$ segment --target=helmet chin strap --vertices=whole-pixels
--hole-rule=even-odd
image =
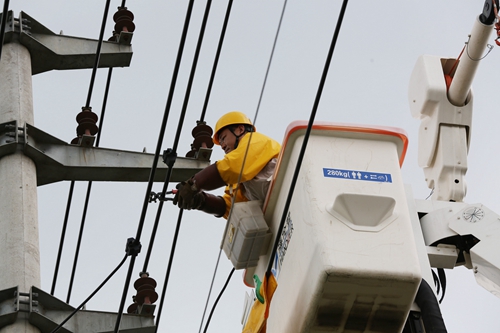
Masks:
[[[230,131],[236,138],[234,146],[233,150],[234,148],[235,150],[238,146],[240,137],[242,136],[247,132],[246,129],[239,135],[236,135],[233,128],[229,128]]]

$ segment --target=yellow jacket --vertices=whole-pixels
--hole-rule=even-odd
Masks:
[[[278,142],[258,132],[246,133],[240,140],[237,148],[225,155],[224,158],[216,162],[217,169],[222,179],[227,185],[223,198],[226,203],[226,211],[224,218],[228,217],[232,199],[241,173],[240,183],[244,183],[255,178],[264,167],[274,158],[278,157],[281,147]],[[235,202],[249,201],[242,192],[244,191],[241,186],[236,193]],[[242,165],[245,158],[245,164],[242,172]]]

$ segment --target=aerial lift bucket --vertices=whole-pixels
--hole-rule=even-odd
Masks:
[[[407,137],[401,129],[385,127],[354,126],[328,123],[315,123],[312,130],[276,255],[272,259],[272,272],[279,283],[270,307],[267,330],[274,333],[287,332],[401,332],[422,278],[400,169],[407,147]],[[294,122],[288,128],[276,172],[265,207],[265,218],[273,235],[277,234],[286,199],[307,126],[307,122]],[[246,270],[245,281],[251,281],[254,273],[262,279],[270,261],[271,247],[260,259],[257,268]]]

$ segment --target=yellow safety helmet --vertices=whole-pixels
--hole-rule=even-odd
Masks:
[[[219,140],[219,132],[226,127],[232,125],[237,125],[241,124],[246,125],[250,125],[254,133],[256,130],[251,121],[244,113],[237,111],[233,111],[228,113],[227,113],[220,118],[215,125],[215,129],[213,137],[213,141],[216,145],[220,145]]]

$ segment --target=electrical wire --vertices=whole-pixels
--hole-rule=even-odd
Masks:
[[[229,0],[222,29],[221,28],[221,32],[214,62],[208,86],[204,103],[200,117],[200,122],[204,121],[205,116],[208,105],[209,99],[211,92],[220,56],[227,27],[231,11],[233,0]]]
[[[180,117],[172,150],[175,155],[176,153],[179,140],[183,125],[184,119],[186,113],[190,95],[199,57],[200,52],[211,6],[212,1],[208,0],[206,5],[202,23],[200,30],[197,44],[189,77]],[[164,201],[160,201],[158,207],[153,229],[144,263],[143,272],[146,272],[153,246],[163,207]],[[165,180],[162,192],[162,197],[164,197],[170,181],[170,173]]]
[[[98,286],[96,290],[94,290],[89,297],[88,297],[64,320],[53,330],[52,329],[51,333],[55,333],[56,332],[70,319],[92,298],[112,277],[123,265],[127,259],[128,253],[127,253],[119,264],[103,282]]]
[[[9,4],[9,0],[4,0],[3,10],[2,12],[0,28],[0,60],[1,58],[2,51],[4,40],[6,26],[6,23],[8,19],[8,12]]]
[[[275,50],[285,11],[286,10],[287,0],[284,0],[283,6],[280,17],[277,29],[271,50],[270,56],[266,70],[256,109],[253,122],[254,127],[257,122],[258,115],[260,110],[260,107],[266,85]],[[240,184],[245,164],[252,138],[253,132],[250,132],[250,137],[248,141],[246,149],[238,179],[237,184]],[[234,203],[235,203],[236,193],[239,189],[239,186],[238,186],[232,199],[231,208],[229,213],[228,220],[229,220],[232,214]]]
[[[83,236],[84,227],[89,204],[90,197],[92,186],[92,181],[89,181],[88,184],[82,217],[81,224],[76,247],[74,261],[68,291],[67,299],[67,303],[69,303],[71,294],[79,256],[79,253]],[[99,147],[103,126],[107,102],[111,80],[112,74],[112,68],[109,68],[103,100],[100,121],[98,126],[99,130],[96,136],[96,142],[95,147]]]
[[[166,294],[166,290],[167,288],[174,256],[175,252],[174,250],[176,246],[179,232],[183,213],[183,209],[180,209],[178,215],[176,227],[174,234],[172,245],[172,249],[170,253],[166,272],[165,281],[163,285],[157,318],[156,317],[155,329],[155,333],[158,331],[160,321],[163,307]]]
[[[87,191],[84,203],[84,207],[80,227],[75,253],[73,265],[71,274],[66,303],[69,304],[73,285],[76,272],[76,269],[78,261],[80,249],[83,236],[84,226],[85,224],[88,207],[90,197],[90,193],[92,185],[91,180],[88,184]]]
[[[280,30],[287,4],[287,0],[285,0],[283,6],[280,17],[277,30],[275,36],[272,47],[270,56],[267,67],[258,101],[253,123],[255,125],[256,123],[263,95],[266,85],[268,76],[272,62],[273,57],[279,35]],[[254,132],[249,133],[250,136],[245,152],[240,172],[238,177],[237,184],[240,184],[246,161],[253,133]],[[239,186],[237,186],[231,201],[231,206],[227,220],[231,218],[236,197]],[[205,328],[205,333],[207,328],[218,301],[218,298],[213,307]],[[217,261],[215,269],[213,279],[217,273],[219,261]],[[204,311],[201,324],[203,323],[205,313]],[[225,289],[224,287],[219,296],[220,297]],[[225,235],[227,231],[227,224],[224,233]],[[207,305],[210,295],[210,291],[207,300]]]
[[[217,305],[219,301],[227,287],[233,274],[235,270],[235,268],[233,267],[222,289],[214,303],[206,323],[205,328],[203,332],[206,333],[211,320],[212,316]]]
[[[324,68],[310,117],[295,169],[283,211],[279,227],[277,231],[267,270],[267,274],[271,272],[273,261],[277,251],[278,245],[284,226],[297,180],[311,131],[324,86],[333,54],[347,6],[348,0],[344,0],[341,8],[329,50]]]
[[[106,3],[103,15],[99,39],[96,52],[96,56],[91,76],[87,98],[86,104],[85,105],[86,107],[90,107],[90,105],[96,74],[100,58],[102,44],[103,42],[105,28],[110,4],[110,0],[107,0]]]
[[[204,103],[200,117],[200,122],[204,122],[205,117],[212,88],[222,48],[228,23],[232,8],[233,0],[229,0],[227,6],[224,20],[220,35],[217,49],[208,86],[206,94]],[[200,333],[202,328],[203,323],[214,283],[215,277],[217,273],[221,255],[222,249],[219,249],[219,253],[214,270],[204,309],[200,323],[199,332]]]
[[[96,56],[90,80],[86,103],[86,107],[90,107],[90,103],[97,70],[99,62],[101,49],[108,12],[109,12],[110,0],[107,0],[104,11],[98,44],[96,51]],[[92,182],[89,182],[87,192],[79,235],[78,238],[73,267],[67,295],[67,303],[69,303],[76,269],[83,231],[90,193]],[[63,223],[63,229],[66,228],[68,220],[71,203],[71,199],[73,194],[75,181],[71,181],[70,189],[68,197],[68,202],[65,215],[65,219]],[[55,289],[55,278],[54,276],[53,285],[53,289]],[[101,121],[100,125],[102,125],[102,120],[103,116],[101,116]],[[58,255],[58,260],[60,260],[60,252]],[[57,269],[58,270],[59,263],[56,263]],[[108,74],[108,82],[110,78],[110,74]],[[61,238],[61,244],[65,241]],[[62,252],[62,245],[60,245],[60,249]],[[109,85],[106,86],[109,90]],[[64,230],[63,234],[65,234],[65,230]]]
[[[222,249],[219,249],[219,253],[217,259],[217,260],[212,278],[208,293],[207,298],[202,316],[199,329],[199,333],[201,333],[202,327],[203,327],[203,323],[208,305],[212,290],[219,264]]]
[[[178,143],[183,123],[184,115],[186,111],[193,80],[201,47],[211,5],[211,1],[207,1],[205,10],[194,57],[185,97],[182,109],[181,117],[179,121],[176,137],[174,141],[174,145],[173,152],[176,153]],[[229,0],[227,8],[222,30],[220,36],[209,85],[207,91],[205,102],[200,121],[203,121],[208,103],[209,97],[222,47],[223,42],[232,6],[232,0]],[[145,260],[143,272],[147,272],[147,268],[151,254],[163,206],[163,201],[160,201],[151,236],[151,238]],[[177,242],[178,233],[176,233],[173,240],[173,245],[171,251],[171,257],[168,264],[164,287],[159,305],[159,311],[156,324],[158,328],[162,309],[171,269],[171,264],[175,250],[175,245]],[[164,196],[168,187],[170,177],[167,177],[162,192],[162,196]],[[180,228],[181,219],[178,219],[176,230]],[[212,280],[212,284],[210,288],[209,295],[211,290],[217,269],[215,269],[214,275]],[[208,298],[203,315],[202,323],[208,303]],[[217,266],[220,258],[220,253],[217,262]],[[201,324],[200,325],[200,332],[201,330]]]
[[[280,17],[271,52],[263,82],[262,88],[260,93],[258,102],[254,118],[253,124],[255,125],[258,115],[262,98],[264,93],[267,81],[268,76],[272,62],[274,53],[279,35],[279,34],[287,4],[287,0],[284,0],[283,6]],[[242,163],[242,166],[238,177],[237,184],[240,184],[250,145],[252,137],[253,132],[249,132],[250,137],[247,145]],[[237,187],[231,201],[231,206],[227,220],[229,221],[232,215],[233,209],[235,202],[236,197],[239,186]],[[225,289],[225,286],[220,294],[211,311],[209,318],[205,327],[205,333],[209,323],[218,301]],[[213,279],[217,273],[219,261],[217,261],[215,269]],[[201,324],[203,323],[205,313],[204,311]],[[227,231],[227,224],[224,233],[225,235]],[[228,283],[234,269],[229,276]],[[207,305],[210,295],[210,291],[207,300]],[[222,249],[222,243],[221,246]],[[220,251],[219,254],[220,257]]]
[[[191,69],[185,96],[180,116],[172,150],[172,154],[176,154],[177,149],[181,134],[185,115],[186,113],[193,81],[202,44],[211,5],[211,1],[207,1],[207,2],[201,27]],[[170,253],[170,257],[167,266],[167,270],[163,286],[162,294],[159,305],[159,309],[156,324],[156,332],[158,329],[161,317],[161,310],[165,301],[168,284],[176,248],[180,227],[182,220],[182,216],[183,208],[179,212],[179,216],[177,221]],[[170,181],[170,173],[167,173],[162,193],[163,197]],[[159,222],[162,205],[159,205],[155,223],[155,229]],[[151,246],[154,240],[152,237],[150,244]],[[170,165],[169,171],[172,169]],[[147,254],[151,254],[149,250]]]
[[[159,133],[158,140],[147,187],[135,240],[136,243],[139,243],[144,225],[149,199],[158,162],[161,148],[165,133],[167,121],[169,115],[179,70],[188,29],[193,7],[194,0],[190,0],[189,2],[183,29],[173,73],[166,105],[164,115]],[[124,286],[122,297],[115,327],[114,333],[118,333],[126,298],[135,262],[136,256],[132,256],[130,261],[129,268]],[[172,169],[170,165],[166,175],[169,179]],[[165,192],[161,194],[164,196]]]
[[[51,295],[54,296],[59,269],[61,259],[63,248],[66,232],[72,198],[74,190],[74,186],[75,182],[71,181],[70,187],[65,214],[63,225],[62,229],[60,242],[56,262],[53,279],[51,290]]]

